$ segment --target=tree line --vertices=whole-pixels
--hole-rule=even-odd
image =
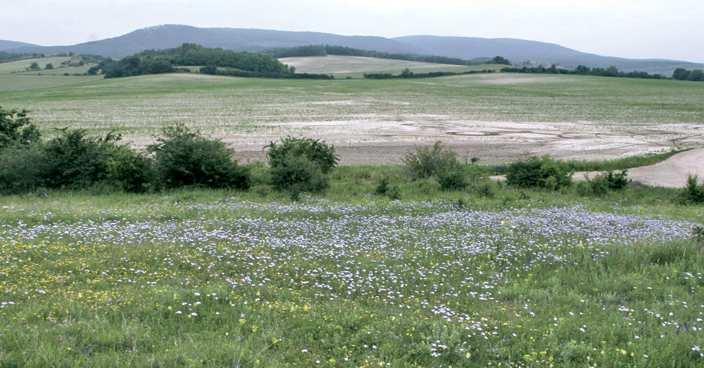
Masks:
[[[411,69],[405,68],[400,74],[382,73],[368,73],[364,74],[364,79],[409,79],[432,78],[452,76],[475,74],[493,73],[496,71],[487,69],[485,70],[478,70],[455,72],[445,71],[441,71],[421,73],[416,73],[409,70]]]
[[[677,68],[674,72],[672,78],[676,80],[691,81],[704,81],[704,71],[700,69],[693,70],[689,70],[682,68]]]
[[[230,68],[245,72],[250,72],[254,74],[279,75],[291,74],[295,72],[270,55],[244,52],[238,52],[216,48],[207,48],[194,44],[184,44],[181,46],[173,49],[145,51],[117,61],[108,59],[89,69],[88,74],[94,75],[102,72],[106,78],[126,77],[147,74],[171,73],[178,71],[186,71],[181,67],[190,66],[204,66]]]
[[[482,59],[468,60],[457,58],[427,55],[402,54],[390,53],[358,49],[348,47],[327,45],[307,45],[298,47],[274,49],[267,52],[269,54],[277,58],[296,57],[326,56],[331,55],[368,57],[399,60],[458,65],[475,65],[487,63],[486,62],[506,65],[510,65],[510,61],[502,57],[498,56],[492,59]]]
[[[272,73],[260,72],[244,71],[232,68],[221,68],[212,65],[201,67],[199,71],[202,74],[234,77],[257,78],[291,79],[306,79],[329,80],[335,79],[334,75],[324,74],[302,73],[295,73],[295,68],[291,67],[289,68],[291,72],[287,73]]]
[[[554,64],[549,67],[540,66],[534,67],[521,67],[505,68],[501,71],[509,73],[527,73],[550,74],[584,75],[611,77],[632,78],[655,79],[666,79],[666,77],[659,74],[650,74],[646,72],[636,71],[628,72],[624,72],[613,66],[606,68],[591,68],[581,65],[574,69],[569,69],[561,68]]]

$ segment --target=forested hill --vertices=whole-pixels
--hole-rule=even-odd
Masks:
[[[226,28],[200,28],[182,25],[165,25],[141,29],[118,37],[73,45],[44,47],[31,45],[17,47],[7,51],[19,53],[40,53],[47,54],[72,52],[76,53],[121,58],[146,50],[175,48],[185,43],[195,43],[208,47],[239,51],[259,52],[279,48],[288,48],[309,45],[331,45],[394,54],[430,55],[469,60],[477,58],[489,58],[499,55],[504,56],[515,63],[530,62],[534,65],[542,64],[546,66],[553,64],[566,68],[574,68],[581,64],[590,67],[605,67],[614,66],[623,71],[640,71],[670,75],[676,68],[701,69],[703,65],[684,61],[609,57],[582,52],[555,44],[535,41],[503,38],[499,39],[435,36],[413,36],[394,38],[367,36],[348,36],[315,32],[298,32],[252,29]]]

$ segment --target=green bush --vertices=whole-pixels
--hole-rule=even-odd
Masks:
[[[387,177],[383,177],[376,186],[375,190],[375,194],[382,196],[385,196],[393,200],[397,200],[400,199],[400,191],[399,187],[395,185],[391,185],[389,180]]]
[[[105,182],[108,178],[108,163],[111,159],[114,150],[118,147],[117,143],[121,138],[121,136],[110,133],[103,137],[88,137],[85,130],[76,130],[62,129],[60,135],[50,140],[45,144],[44,151],[47,168],[44,180],[47,187],[54,188],[85,188],[101,182]]]
[[[704,184],[700,184],[697,176],[689,176],[688,179],[687,185],[682,192],[681,198],[684,203],[693,204],[699,204],[704,203]]]
[[[588,179],[584,182],[577,183],[577,193],[582,196],[588,196],[592,195],[599,196],[604,196],[610,191],[625,189],[631,181],[628,178],[627,170],[623,170],[619,172],[609,172],[605,174],[599,175],[592,179]]]
[[[4,150],[0,151],[0,193],[7,194],[14,194],[28,192],[35,190],[44,186],[44,179],[48,170],[43,148],[36,143],[35,145],[22,146],[18,145],[9,147]]]
[[[415,180],[419,179],[423,179],[431,177],[450,176],[450,172],[457,169],[460,165],[455,152],[447,148],[440,142],[436,142],[432,147],[424,147],[418,148],[415,152],[409,153],[404,157],[402,161],[405,168],[410,177]],[[457,173],[454,172],[455,178]]]
[[[535,187],[538,188],[543,188],[551,190],[556,190],[570,185],[572,173],[566,166],[546,156],[538,158],[536,157],[523,161],[512,163],[507,169],[506,181],[508,185],[525,188]]]
[[[437,175],[437,180],[440,185],[441,189],[446,191],[453,190],[462,190],[466,188],[468,184],[465,172],[460,165],[456,165],[440,172]]]
[[[126,192],[141,193],[146,192],[154,188],[157,179],[157,175],[152,162],[149,158],[132,150],[125,146],[119,146],[114,149],[108,163],[107,167],[108,171],[107,180],[110,184]]]
[[[266,147],[268,160],[271,167],[281,166],[292,157],[304,157],[309,160],[318,165],[323,174],[327,174],[337,166],[339,160],[334,147],[319,140],[308,138],[297,138],[288,136],[284,138],[278,143],[272,142]]]
[[[328,188],[328,178],[323,171],[318,163],[305,156],[289,153],[274,165],[271,166],[271,176],[272,184],[276,190],[283,192],[289,193],[293,199],[298,199],[301,193],[306,192],[321,192]]]
[[[149,146],[148,151],[154,154],[154,162],[161,184],[168,188],[172,188],[184,186],[200,186],[216,188],[228,188],[247,189],[250,185],[250,175],[247,169],[238,165],[232,158],[232,153],[222,141],[206,138],[182,125],[165,128],[155,144]]]
[[[35,143],[40,140],[40,134],[38,130],[27,115],[27,111],[9,110],[5,110],[0,106],[0,151],[10,146],[17,145],[27,145]]]

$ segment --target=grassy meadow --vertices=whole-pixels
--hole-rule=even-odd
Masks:
[[[261,176],[249,192],[188,189],[158,194],[139,195],[93,192],[54,192],[0,198],[0,317],[4,322],[0,338],[0,366],[43,366],[324,367],[550,367],[697,367],[704,363],[700,349],[704,324],[704,252],[691,231],[704,221],[702,207],[675,205],[676,191],[635,187],[603,197],[579,197],[572,188],[557,192],[510,189],[497,184],[489,191],[441,191],[433,181],[407,182],[398,167],[341,167],[334,173],[328,193],[294,202],[272,191]],[[382,176],[399,186],[400,201],[373,194],[375,185]]]
[[[295,200],[273,189],[270,169],[261,163],[251,165],[252,187],[246,191],[187,188],[131,195],[98,186],[80,191],[37,190],[29,194],[0,196],[0,367],[626,367],[703,367],[704,355],[704,206],[682,204],[679,190],[633,186],[599,195],[581,193],[575,185],[557,190],[517,189],[479,177],[462,190],[442,190],[437,179],[410,180],[401,165],[341,166],[332,171],[327,191]],[[31,118],[48,137],[56,127],[82,128],[95,135],[115,129],[129,138],[147,139],[167,125],[183,123],[211,135],[243,134],[283,123],[378,119],[403,120],[420,116],[441,116],[445,120],[619,124],[643,135],[656,124],[701,124],[704,120],[704,84],[682,82],[573,76],[493,74],[414,80],[287,80],[234,78],[187,74],[154,75],[107,80],[98,77],[51,75],[21,72],[31,61],[0,64],[0,107],[31,109]],[[570,163],[580,169],[618,169],[659,162],[671,153],[607,161]],[[383,179],[392,190],[379,191]]]

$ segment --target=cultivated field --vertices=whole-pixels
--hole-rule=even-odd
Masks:
[[[297,72],[302,73],[331,74],[341,78],[351,77],[352,78],[361,78],[366,73],[383,73],[400,74],[404,69],[408,69],[413,72],[417,73],[440,72],[459,72],[475,70],[498,70],[497,65],[478,65],[468,66],[432,63],[364,57],[330,55],[321,57],[293,57],[280,59],[281,62],[296,67]]]
[[[284,135],[304,135],[322,138],[337,145],[345,163],[396,163],[403,153],[418,145],[426,145],[438,140],[445,141],[464,155],[480,157],[487,162],[507,161],[530,154],[550,154],[563,158],[602,158],[696,146],[704,142],[704,83],[570,76],[491,74],[415,80],[363,80],[305,81],[246,79],[183,74],[174,74],[110,80],[87,77],[54,77],[66,86],[56,86],[53,78],[42,76],[0,76],[18,82],[22,90],[0,91],[0,105],[29,109],[45,131],[68,126],[82,127],[96,133],[116,129],[137,146],[145,146],[162,126],[181,122],[228,141],[244,158],[260,159],[265,144]],[[7,89],[18,89],[10,85],[2,85]]]

